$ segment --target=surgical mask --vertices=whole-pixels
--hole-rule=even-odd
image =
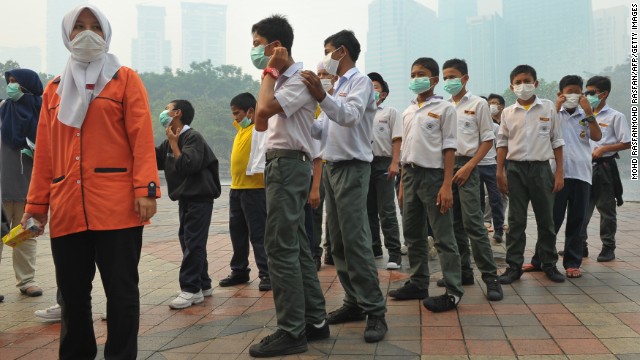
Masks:
[[[444,81],[444,90],[448,93],[454,96],[458,94],[462,90],[463,86],[462,82],[460,78],[454,78],[452,79],[448,79]]]
[[[535,92],[535,85],[533,84],[521,84],[517,85],[513,85],[513,91],[518,98],[519,99],[525,101],[529,100],[534,94]]]
[[[21,91],[19,83],[10,83],[6,85],[8,86],[6,91],[7,95],[12,101],[16,102],[25,94]]]
[[[251,58],[253,63],[256,68],[261,69],[265,69],[269,63],[270,57],[265,55],[265,47],[271,45],[272,43],[265,45],[261,45],[251,48]]]
[[[374,97],[376,102],[378,102],[380,98],[380,92],[376,91],[374,91]]]
[[[331,79],[320,79],[320,81],[322,85],[323,89],[325,92],[330,90],[333,86]]]
[[[495,116],[500,112],[499,105],[493,104],[491,104],[490,107],[490,112],[491,116]]]
[[[169,112],[172,110],[165,110],[161,112],[159,116],[159,120],[164,129],[168,128],[168,127],[173,119],[169,114]]]
[[[81,62],[94,62],[107,52],[107,45],[104,39],[96,33],[90,30],[85,30],[76,35],[76,36],[70,43],[72,58]]]
[[[586,96],[592,108],[594,109],[598,107],[601,101],[601,100],[598,95],[599,94],[596,94],[592,95],[588,95]]]
[[[251,120],[249,118],[245,117],[243,120],[238,123],[240,127],[244,129],[251,125]]]
[[[431,89],[431,85],[430,78],[428,77],[418,77],[411,80],[408,88],[416,94],[420,94],[425,92]]]
[[[564,108],[569,109],[574,109],[578,106],[581,94],[564,94],[566,100],[564,101],[563,106]]]
[[[322,61],[326,71],[330,74],[333,75],[337,75],[337,72],[340,61],[345,55],[343,55],[340,59],[336,60],[331,57],[331,56],[334,52],[340,50],[338,49],[337,49],[332,52],[326,55],[325,56]]]

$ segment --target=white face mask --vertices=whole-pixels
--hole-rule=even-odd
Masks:
[[[490,112],[491,116],[495,116],[496,115],[500,112],[499,106],[500,105],[492,104],[490,106]]]
[[[574,109],[578,106],[581,95],[579,94],[564,94],[566,100],[565,101],[562,106],[567,109]]]
[[[322,86],[325,92],[330,90],[333,86],[332,82],[331,84],[331,79],[320,79]]]
[[[333,52],[332,52],[324,56],[322,61],[326,71],[330,74],[333,75],[337,75],[337,72],[340,61],[344,56],[344,54],[340,59],[336,60],[331,57],[331,56]],[[335,49],[334,52],[339,50],[340,49]]]
[[[81,62],[92,62],[97,60],[106,53],[106,42],[100,35],[90,30],[85,30],[76,35],[76,36],[70,43],[72,58]]]
[[[535,85],[533,84],[521,84],[513,86],[513,91],[517,97],[521,100],[526,101],[528,100],[534,95],[535,91]]]

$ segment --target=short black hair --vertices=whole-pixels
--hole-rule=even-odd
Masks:
[[[480,97],[486,101],[488,101],[488,98],[486,96],[482,95]]]
[[[468,68],[466,63],[465,60],[455,58],[453,59],[447,60],[443,65],[443,70],[449,68],[453,68],[460,72],[463,76],[468,74]]]
[[[534,81],[537,81],[537,75],[536,71],[532,66],[528,65],[517,65],[512,71],[510,75],[510,82],[512,83],[514,78],[519,74],[523,73],[532,75]]]
[[[488,96],[487,100],[489,101],[493,99],[497,99],[501,105],[505,106],[505,100],[502,96],[497,94],[492,93]]]
[[[413,62],[412,67],[416,65],[418,65],[422,66],[430,71],[432,76],[436,77],[439,76],[439,70],[438,63],[432,58],[424,57],[422,57],[417,59]]]
[[[358,58],[361,51],[360,43],[355,36],[354,32],[350,30],[343,30],[332,35],[325,39],[324,43],[325,47],[329,43],[333,45],[336,49],[342,46],[346,48],[350,56],[352,61],[356,62]]]
[[[373,83],[373,81],[374,81],[378,82],[381,86],[382,87],[382,91],[387,93],[388,95],[389,93],[389,87],[387,83],[379,73],[375,72],[372,72],[367,75]]]
[[[255,110],[256,104],[256,100],[254,96],[249,92],[245,92],[235,96],[230,102],[230,107],[234,106],[239,109],[243,110],[245,112],[252,108]]]
[[[587,81],[586,86],[591,86],[595,87],[602,92],[606,91],[610,93],[611,91],[611,81],[608,77],[600,76],[593,76]]]
[[[260,21],[252,26],[251,33],[256,33],[260,36],[264,37],[270,43],[271,43],[277,40],[286,48],[291,57],[294,37],[293,29],[284,15],[275,14]]]
[[[190,125],[194,119],[195,111],[192,105],[189,101],[185,100],[172,100],[170,103],[174,105],[174,109],[181,110],[182,113],[181,122],[186,125]]]
[[[562,78],[559,83],[559,91],[562,92],[565,87],[572,85],[576,85],[580,87],[582,90],[583,84],[583,80],[580,76],[576,75],[567,75]]]

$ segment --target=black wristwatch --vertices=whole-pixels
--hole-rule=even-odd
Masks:
[[[589,123],[595,122],[596,120],[595,116],[594,115],[590,115],[583,119],[585,121]]]

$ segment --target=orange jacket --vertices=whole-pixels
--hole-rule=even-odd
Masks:
[[[25,212],[44,215],[50,210],[50,233],[52,238],[88,230],[110,230],[128,228],[142,225],[134,207],[134,198],[144,196],[159,197],[160,193],[151,118],[146,90],[139,77],[132,69],[122,66],[99,95],[91,102],[81,129],[70,127],[57,120],[60,98],[57,93],[59,78],[50,82],[45,89],[38,129],[33,172]]]

